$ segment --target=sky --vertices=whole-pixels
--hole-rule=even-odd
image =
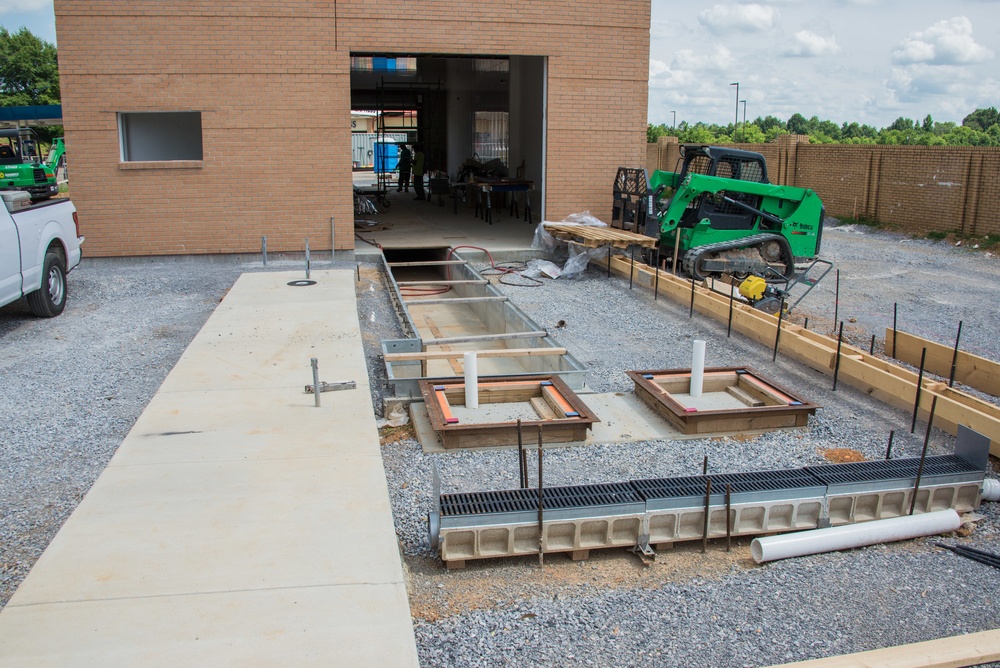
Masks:
[[[1000,107],[1000,0],[732,0],[706,1],[652,0],[651,11],[648,121],[654,124],[677,122],[729,123],[737,117],[737,100],[745,100],[747,120],[771,114],[784,121],[794,113],[836,122],[860,122],[883,128],[902,115],[919,121],[929,114],[937,121],[958,121],[978,107]],[[24,25],[41,38],[56,43],[52,0],[0,0],[0,24],[12,32]],[[743,105],[739,105],[739,120],[743,119]]]

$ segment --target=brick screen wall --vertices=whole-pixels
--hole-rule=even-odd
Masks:
[[[645,155],[650,0],[610,3],[545,0],[487,3],[422,0],[339,1],[281,0],[187,0],[178,4],[153,0],[55,0],[66,141],[72,167],[72,191],[90,256],[257,252],[263,234],[271,251],[301,250],[306,236],[315,251],[331,248],[331,224],[337,249],[354,248],[350,130],[350,52],[548,56],[546,214],[551,220],[586,209],[610,219],[612,182],[618,165],[642,165]],[[139,169],[120,163],[117,112],[202,111],[204,157],[201,162]]]
[[[1000,234],[1000,180],[994,176],[1000,172],[1000,149],[992,147],[946,147],[809,144],[804,136],[781,136],[776,143],[759,145],[737,144],[738,148],[760,152],[766,157],[771,182],[814,189],[823,201],[828,215],[840,217],[858,217],[896,225],[916,232],[937,231],[977,235]],[[659,143],[647,145],[647,169],[673,170],[679,154],[679,144],[664,137]]]

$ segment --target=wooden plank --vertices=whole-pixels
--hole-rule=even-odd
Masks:
[[[540,331],[534,331],[518,332],[498,334],[474,335],[455,337],[441,337],[433,339],[426,339],[422,341],[425,346],[436,345],[448,345],[460,343],[474,343],[492,341],[532,338],[547,338],[548,332],[542,330]]]
[[[950,378],[952,361],[954,354],[954,346],[940,344],[918,336],[897,330],[895,335],[897,350],[893,350],[893,336],[891,328],[886,328],[885,349],[887,354],[916,367],[919,366],[922,349],[927,348],[925,370],[943,378]],[[955,381],[994,396],[1000,396],[1000,363],[959,350],[956,361]]]
[[[384,361],[389,362],[399,362],[423,360],[456,359],[463,359],[465,352],[475,352],[478,358],[536,357],[543,356],[562,356],[568,353],[567,348],[559,348],[540,347],[536,348],[507,348],[470,351],[457,351],[449,350],[445,351],[400,353],[391,353],[384,355]]]
[[[530,401],[531,406],[535,409],[541,419],[546,420],[553,420],[557,419],[556,413],[552,409],[543,397],[532,397]]]
[[[736,386],[730,385],[724,390],[739,401],[750,407],[758,407],[766,405],[764,401],[752,396]]]

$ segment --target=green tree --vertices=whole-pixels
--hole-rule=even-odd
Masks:
[[[787,132],[794,134],[808,134],[808,122],[800,113],[794,113],[789,119],[786,125]]]
[[[933,132],[934,128],[934,122],[931,115],[929,113],[924,119],[922,125],[922,129],[926,132]]]
[[[963,119],[962,125],[981,132],[986,130],[992,125],[1000,123],[1000,112],[994,107],[977,109]]]
[[[60,100],[59,76],[57,58],[57,50],[55,46],[38,38],[23,26],[16,33],[10,33],[4,28],[0,28],[0,106],[12,106],[58,104]]]

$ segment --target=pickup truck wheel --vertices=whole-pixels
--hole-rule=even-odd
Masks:
[[[32,313],[39,317],[54,317],[59,315],[65,307],[67,293],[64,261],[58,253],[49,250],[45,256],[41,288],[27,295],[28,304]]]

